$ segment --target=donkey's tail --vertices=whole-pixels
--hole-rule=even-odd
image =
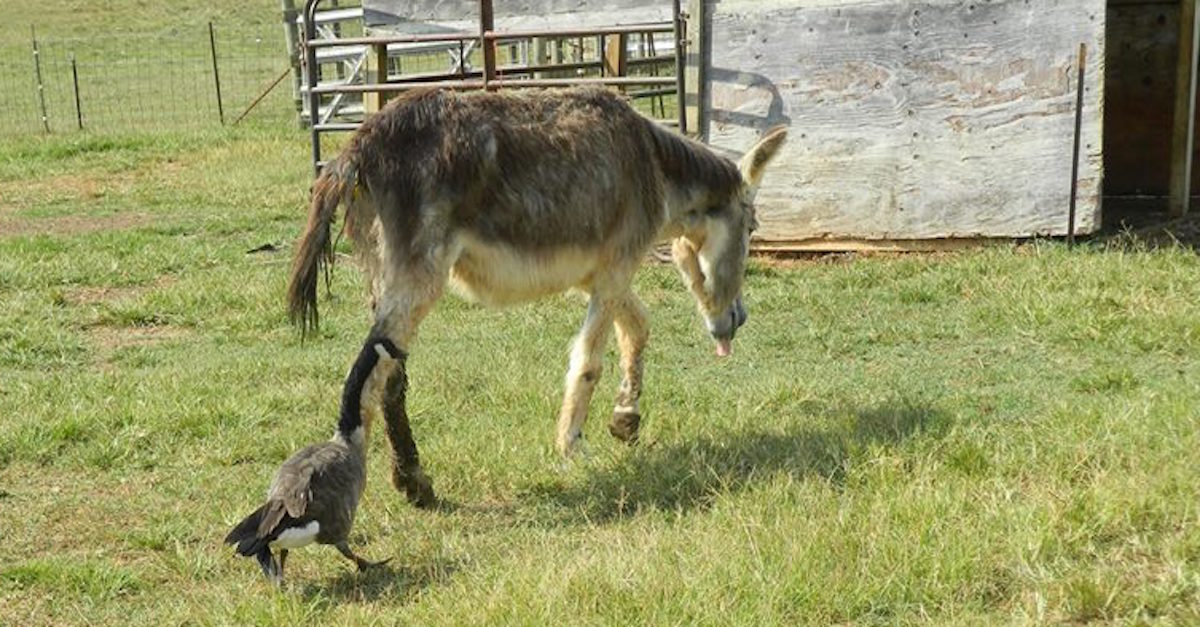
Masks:
[[[288,291],[289,318],[304,335],[318,327],[317,289],[322,268],[327,271],[334,261],[331,233],[331,226],[336,218],[337,208],[344,202],[348,203],[358,183],[356,153],[353,145],[347,147],[335,161],[327,164],[313,185],[307,225],[296,250]]]

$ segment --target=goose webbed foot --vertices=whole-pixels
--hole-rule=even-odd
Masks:
[[[360,572],[373,568],[382,566],[391,561],[391,558],[373,562],[365,559],[355,554],[349,547],[347,543],[343,542],[335,545],[340,553],[349,560],[355,563]]]

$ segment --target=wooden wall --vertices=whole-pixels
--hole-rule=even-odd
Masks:
[[[703,0],[712,27],[703,53],[708,59],[708,94],[701,98],[710,143],[736,154],[748,148],[763,129],[780,122],[791,126],[791,140],[759,193],[761,236],[767,244],[854,240],[1009,237],[1066,232],[1072,153],[1076,59],[1081,41],[1089,47],[1077,232],[1089,232],[1099,227],[1104,63],[1105,0],[923,0]]]

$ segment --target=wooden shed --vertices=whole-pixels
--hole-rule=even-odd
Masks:
[[[798,250],[877,248],[922,249],[970,240],[1066,234],[1071,189],[1078,195],[1074,231],[1085,235],[1101,229],[1104,201],[1138,200],[1133,211],[1156,211],[1165,206],[1175,168],[1175,195],[1186,194],[1179,172],[1187,172],[1189,68],[1193,0],[686,0],[689,129],[718,150],[735,156],[750,146],[761,131],[779,123],[791,127],[791,139],[760,191],[758,247]],[[495,0],[497,29],[602,26],[671,20],[670,0]],[[478,0],[366,0],[364,6],[368,28],[412,28],[418,22],[461,31],[477,27]],[[1077,177],[1072,179],[1080,48],[1086,47]]]

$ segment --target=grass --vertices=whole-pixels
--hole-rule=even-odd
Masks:
[[[608,437],[605,426],[618,378],[611,350],[586,430],[590,454],[565,463],[551,450],[568,344],[584,313],[579,299],[566,296],[504,311],[483,310],[449,297],[437,305],[412,349],[410,410],[424,461],[446,506],[435,512],[414,511],[388,485],[384,436],[374,433],[368,489],[352,541],[368,559],[394,558],[388,569],[359,576],[331,548],[300,551],[289,562],[289,588],[277,593],[219,540],[261,495],[280,460],[332,431],[341,379],[367,328],[360,277],[348,262],[337,269],[318,337],[303,345],[285,322],[282,300],[290,246],[301,228],[309,176],[307,137],[287,123],[123,134],[78,133],[0,138],[0,624],[545,624],[1042,624],[1046,623],[1189,624],[1200,622],[1200,431],[1195,410],[1200,399],[1200,260],[1187,249],[1041,243],[929,256],[875,256],[843,261],[751,264],[745,289],[752,315],[732,359],[718,362],[673,268],[650,264],[638,277],[637,289],[653,310],[641,445],[630,449]],[[211,20],[278,28],[275,2],[152,3],[113,0],[103,3],[17,3],[0,33],[0,50],[25,59],[28,22],[62,38],[117,29],[157,32]],[[268,242],[280,252],[246,254]]]
[[[1200,262],[1190,250],[1034,244],[944,255],[867,257],[844,262],[753,263],[746,279],[752,318],[731,360],[717,361],[673,268],[651,264],[636,285],[653,312],[642,445],[629,449],[607,436],[605,424],[618,377],[611,351],[586,431],[591,454],[564,464],[551,449],[568,343],[584,312],[578,298],[565,296],[505,311],[484,310],[447,297],[427,320],[412,351],[410,402],[418,444],[446,506],[435,513],[413,510],[388,485],[383,434],[372,441],[370,484],[353,540],[368,558],[394,557],[386,571],[357,576],[331,549],[305,550],[289,562],[290,588],[278,594],[219,541],[226,529],[252,506],[282,458],[331,432],[342,375],[366,329],[360,276],[348,262],[336,271],[321,334],[303,346],[285,322],[282,299],[290,245],[302,224],[307,177],[306,136],[292,129],[250,129],[153,137],[84,135],[7,140],[0,151],[0,624],[333,623],[821,624],[1114,622],[1187,624],[1200,620],[1200,474],[1195,463],[1200,339]],[[281,252],[246,254],[266,242]]]

